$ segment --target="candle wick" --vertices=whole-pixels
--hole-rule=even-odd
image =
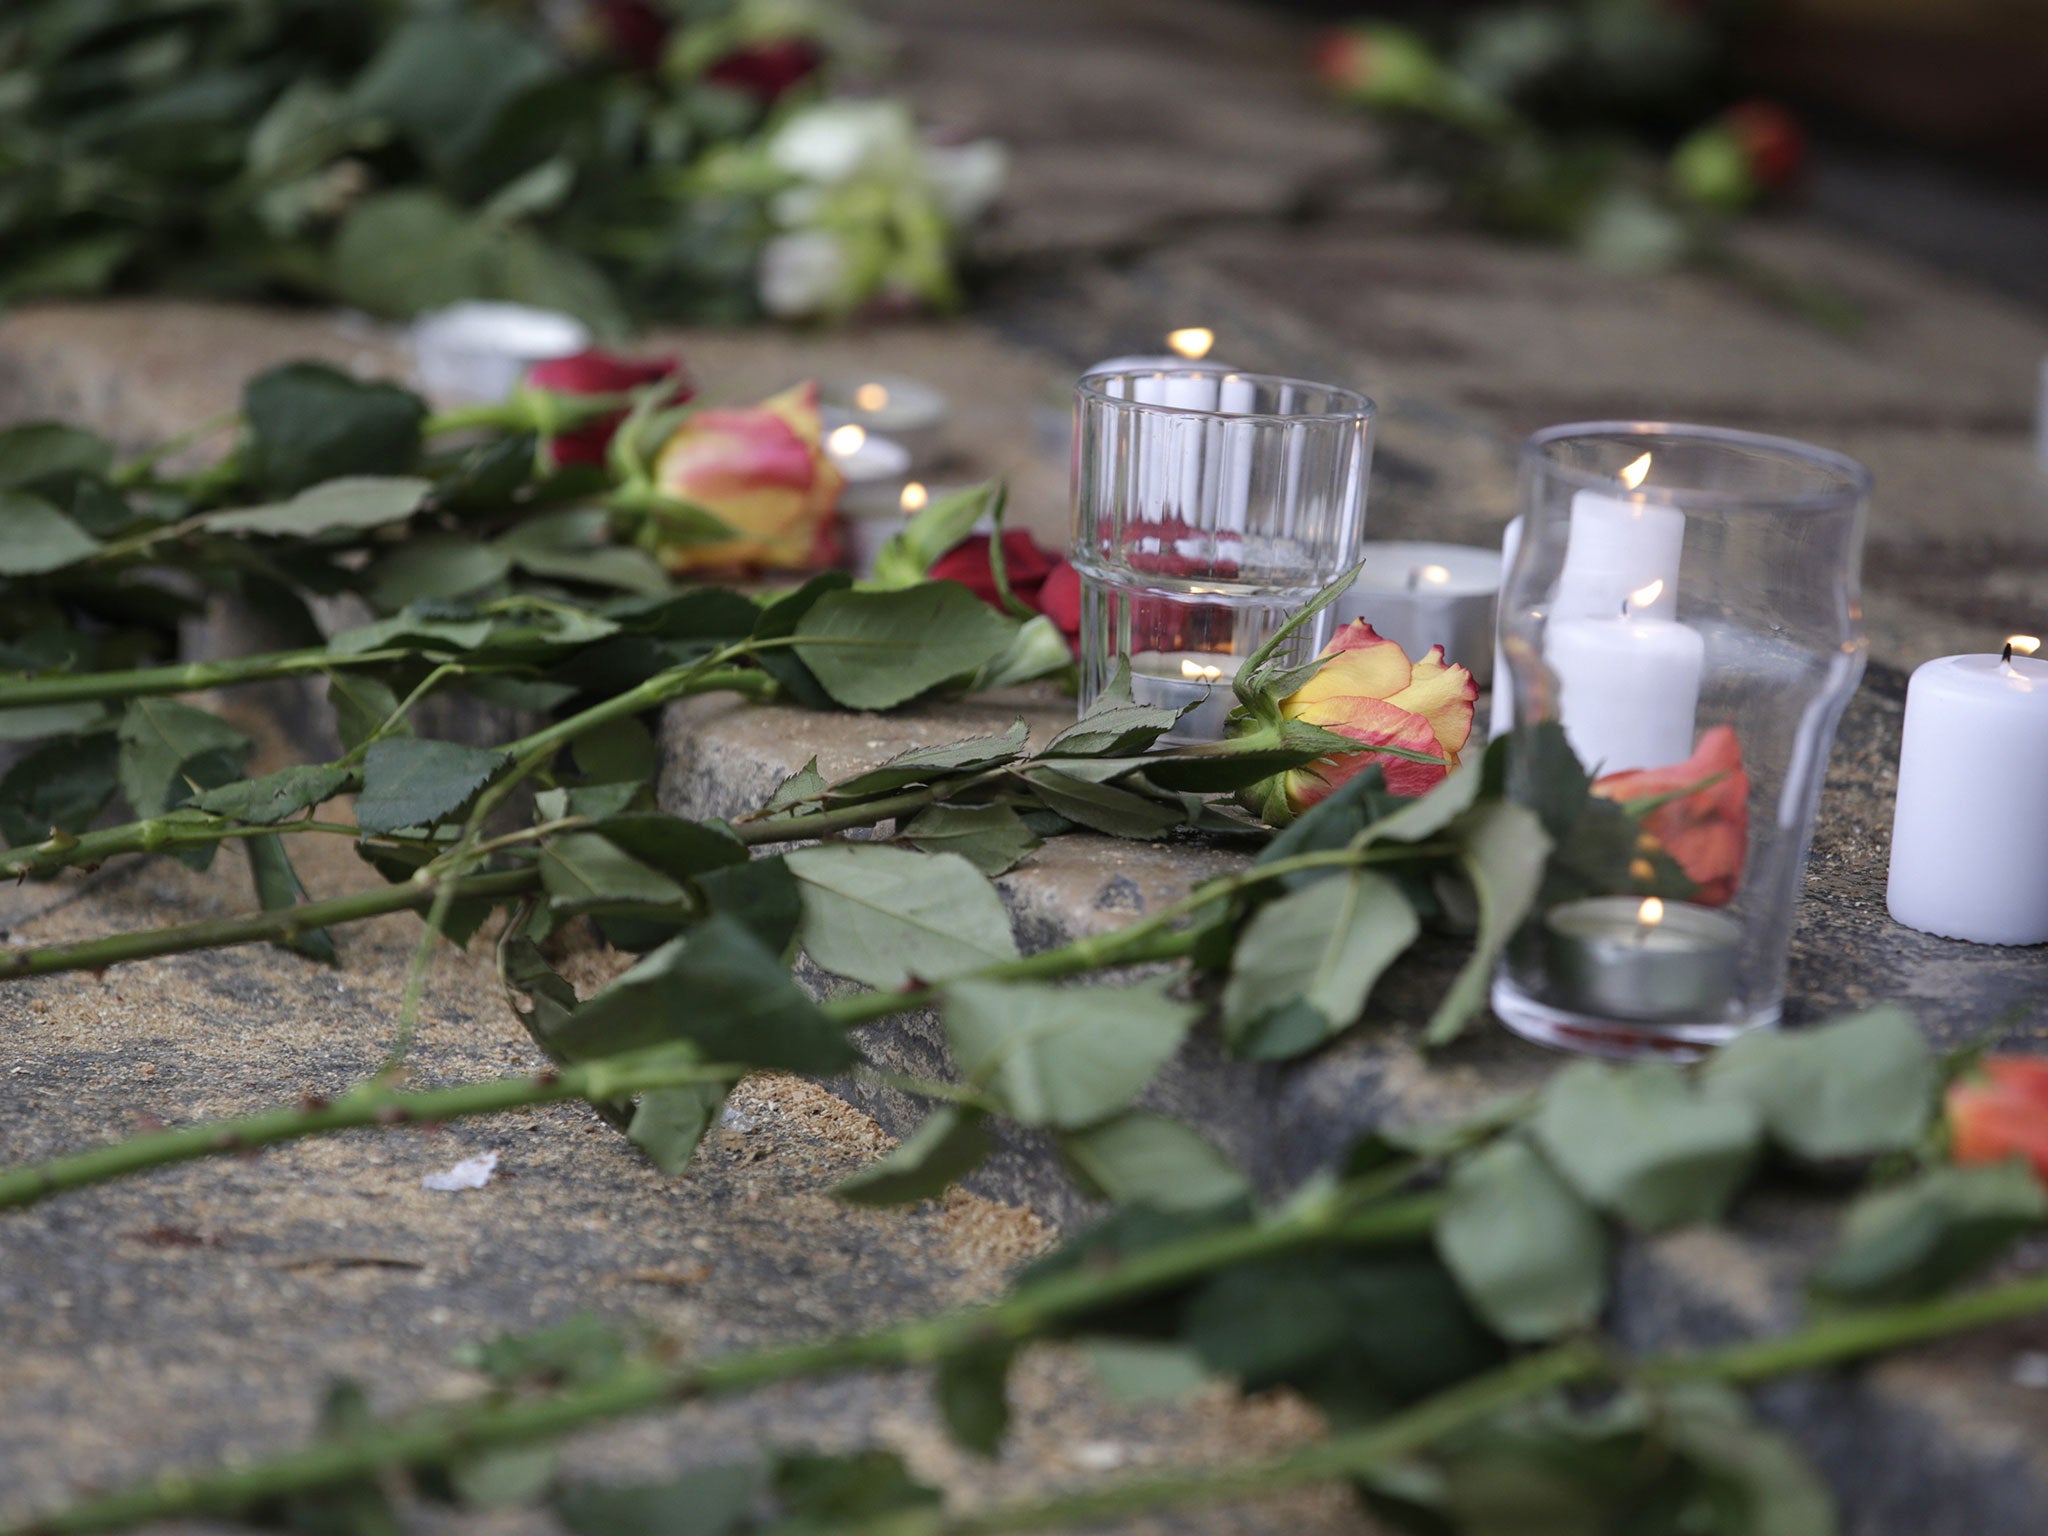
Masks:
[[[1407,580],[1407,590],[1412,593],[1417,589],[1421,578],[1422,570],[1421,566],[1411,567]],[[2008,656],[2010,650],[2008,645]]]
[[[2001,660],[2006,664],[2010,664],[2012,660],[2013,649],[2012,644],[2008,641],[2003,648]]]
[[[1628,617],[1630,612],[1630,604],[1628,599],[1624,598],[1620,605],[1620,613],[1623,618]]]

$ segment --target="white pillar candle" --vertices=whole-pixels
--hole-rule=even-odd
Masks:
[[[1334,609],[1339,624],[1362,618],[1380,635],[1399,644],[1412,661],[1421,659],[1433,645],[1443,645],[1448,661],[1466,667],[1483,688],[1492,673],[1500,560],[1493,550],[1422,541],[1362,542],[1355,552],[1366,562],[1356,581]]]
[[[1635,616],[1643,619],[1674,618],[1686,520],[1678,508],[1655,505],[1637,497],[1581,489],[1572,498],[1566,555],[1552,607],[1553,617],[1609,617],[1619,612],[1624,601],[1630,603]],[[1621,472],[1622,482],[1633,490],[1649,472],[1651,456],[1647,453]],[[1656,599],[1633,597],[1654,584],[1659,587]]]
[[[1141,651],[1130,654],[1133,699],[1139,704],[1177,708],[1193,705],[1166,739],[1182,741],[1217,741],[1225,737],[1227,718],[1238,704],[1232,686],[1242,658],[1227,653]]]
[[[1909,683],[1899,770],[1888,889],[1888,907],[1895,921],[1930,934],[1987,944],[2030,945],[2048,942],[2048,746],[2048,661],[2013,654],[1952,656],[1930,661],[1916,670]],[[2015,636],[2011,648],[2024,652],[2039,643]]]
[[[1489,739],[1498,738],[1513,730],[1514,712],[1514,679],[1500,644],[1497,615],[1494,648],[1489,728]],[[1524,522],[1520,515],[1508,522],[1503,531],[1498,580],[1500,593],[1505,593],[1521,544]]]
[[[1704,663],[1704,640],[1695,630],[1667,619],[1618,614],[1613,617],[1552,619],[1544,632],[1544,658],[1559,684],[1556,711],[1572,750],[1590,772],[1601,773],[1666,766],[1685,761],[1693,752],[1695,719]]]

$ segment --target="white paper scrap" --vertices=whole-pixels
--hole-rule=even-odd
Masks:
[[[423,1176],[421,1183],[425,1190],[440,1192],[454,1192],[482,1188],[490,1182],[499,1161],[499,1152],[489,1151],[478,1156],[461,1161],[445,1171]]]

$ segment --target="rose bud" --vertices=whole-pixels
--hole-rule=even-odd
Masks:
[[[1320,35],[1314,48],[1313,71],[1324,86],[1345,100],[1374,107],[1425,110],[1441,106],[1452,93],[1442,66],[1423,38],[1404,28],[1388,25],[1358,25],[1333,28]]]
[[[645,0],[597,0],[594,9],[600,30],[611,50],[633,68],[644,73],[653,73],[660,65],[669,35],[669,22],[656,6]]]
[[[707,82],[745,93],[767,106],[817,72],[824,59],[819,47],[809,38],[791,37],[768,40],[735,50],[714,62],[703,75]]]
[[[1806,159],[1805,136],[1797,120],[1782,107],[1760,100],[1740,103],[1684,139],[1673,153],[1670,172],[1673,186],[1681,196],[1708,207],[1737,212],[1767,195],[1787,190],[1800,178]]]
[[[639,360],[624,358],[594,348],[571,356],[543,361],[529,368],[525,381],[533,387],[556,393],[574,395],[621,394],[668,378],[675,382],[665,404],[682,404],[695,392],[677,356]],[[610,440],[627,413],[622,409],[555,436],[551,441],[551,454],[557,466],[583,463],[604,464]]]
[[[2025,1157],[2043,1182],[2048,1184],[2048,1060],[2029,1056],[1993,1055],[1982,1060],[1973,1074],[1958,1080],[1948,1088],[1945,1101],[1950,1134],[1950,1156],[1956,1164],[1999,1163],[2015,1157]]]
[[[1369,767],[1379,767],[1391,793],[1409,797],[1423,794],[1445,778],[1469,739],[1478,687],[1465,667],[1448,663],[1440,645],[1412,664],[1398,643],[1381,637],[1364,620],[1343,625],[1322,652],[1323,666],[1279,706],[1284,718],[1301,720],[1368,745],[1394,747],[1443,759],[1435,764],[1373,751],[1326,758],[1284,775],[1283,790],[1289,811],[1299,814]]]
[[[1732,726],[1718,725],[1703,734],[1693,755],[1684,763],[1651,770],[1630,770],[1606,775],[1592,784],[1594,794],[1618,803],[1663,800],[1645,810],[1640,821],[1640,833],[1673,859],[1698,888],[1691,899],[1705,906],[1724,905],[1733,898],[1743,872],[1747,846],[1749,781],[1743,767],[1739,740]]]
[[[686,418],[660,450],[654,465],[655,486],[661,495],[710,511],[735,531],[735,537],[708,543],[681,544],[663,542],[658,517],[644,527],[642,539],[670,571],[748,567],[797,570],[815,563],[820,547],[828,547],[845,477],[824,451],[816,383],[805,382],[751,407],[706,409]]]

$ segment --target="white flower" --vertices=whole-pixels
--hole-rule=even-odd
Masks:
[[[767,242],[761,253],[757,275],[759,294],[764,310],[779,318],[795,318],[815,314],[831,305],[847,280],[847,258],[839,240],[829,233],[815,230],[779,235]]]
[[[1008,155],[1002,143],[992,139],[982,139],[958,146],[925,145],[921,155],[925,178],[940,209],[954,226],[963,227],[973,222],[992,204],[1000,192],[1008,167]]]
[[[769,142],[767,151],[770,161],[785,172],[814,182],[837,183],[890,160],[909,160],[918,150],[914,123],[907,106],[896,100],[831,100],[800,111],[788,119]]]

